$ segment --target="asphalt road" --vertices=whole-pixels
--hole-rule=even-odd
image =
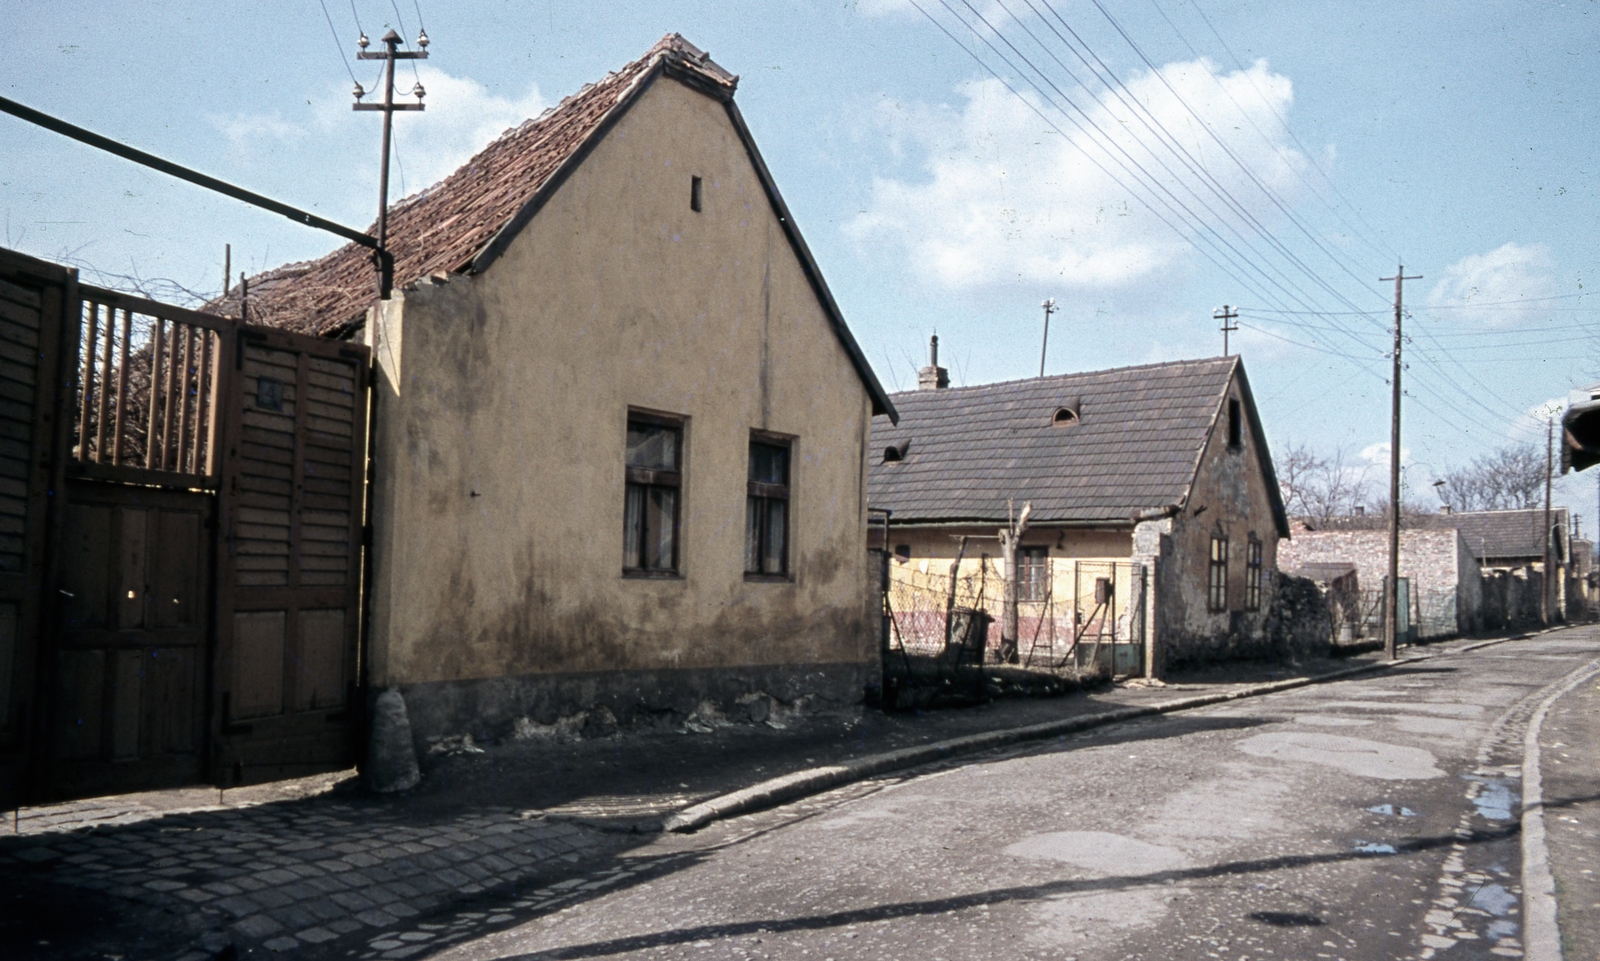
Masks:
[[[631,883],[434,956],[454,960],[510,958],[844,958],[1346,959],[1522,957],[1519,780],[1526,723],[1553,683],[1600,656],[1600,629],[1582,628],[1452,655],[1355,679],[1141,721],[850,786],[788,806],[718,823],[694,835],[667,835],[629,852]],[[1593,798],[1593,782],[1580,783],[1600,745],[1562,739],[1582,733],[1575,716],[1556,710],[1552,737],[1572,775],[1554,785],[1559,798]],[[1593,866],[1594,830],[1560,823],[1556,878]],[[1593,957],[1594,944],[1571,944],[1567,958]]]

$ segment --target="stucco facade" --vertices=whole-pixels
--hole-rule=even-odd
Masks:
[[[411,284],[371,313],[365,334],[378,360],[369,684],[403,690],[417,737],[502,731],[522,717],[538,723],[604,707],[621,721],[686,714],[707,698],[725,709],[757,692],[840,707],[857,704],[877,665],[876,617],[867,588],[864,452],[874,403],[754,165],[757,161],[722,101],[669,77],[660,77],[611,125],[488,269]],[[624,574],[625,454],[630,413],[666,415],[682,428],[676,573]],[[752,432],[775,435],[790,445],[787,577],[745,575],[746,504]]]
[[[1256,434],[1254,417],[1240,417],[1238,444],[1230,442],[1229,405],[1245,410],[1249,403],[1237,375],[1230,380],[1216,420],[1202,449],[1188,498],[1167,518],[1143,522],[1136,553],[1154,569],[1152,658],[1154,671],[1189,663],[1233,657],[1269,655],[1267,624],[1278,557],[1279,529],[1270,496],[1265,441]],[[1227,543],[1226,596],[1220,610],[1212,610],[1209,578],[1213,537]],[[1261,545],[1259,594],[1253,609],[1247,602],[1248,554],[1251,542]]]

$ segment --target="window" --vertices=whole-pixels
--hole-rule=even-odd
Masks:
[[[1260,611],[1263,575],[1263,557],[1261,541],[1252,533],[1247,544],[1247,575],[1245,589],[1245,609],[1251,611]]]
[[[1228,447],[1236,450],[1242,447],[1242,436],[1241,403],[1236,399],[1228,399]]]
[[[787,559],[790,448],[787,442],[769,439],[751,440],[749,454],[745,564],[745,573],[749,575],[782,577],[788,574]]]
[[[1047,600],[1049,592],[1049,548],[1041,546],[1020,548],[1018,560],[1018,600],[1026,602],[1041,602]]]
[[[631,414],[627,426],[624,552],[624,573],[671,574],[678,570],[678,535],[681,480],[682,424],[665,418]]]
[[[695,212],[701,212],[703,209],[703,197],[702,178],[698,176],[691,176],[691,195],[690,199],[691,209]]]
[[[1214,613],[1228,610],[1228,540],[1224,537],[1212,536],[1211,543],[1208,588],[1208,609]]]

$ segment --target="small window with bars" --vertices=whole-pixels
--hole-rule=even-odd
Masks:
[[[1245,590],[1245,609],[1251,611],[1260,611],[1264,575],[1262,542],[1252,534],[1247,545],[1247,570]]]
[[[1024,547],[1020,549],[1018,559],[1018,573],[1017,596],[1020,602],[1043,602],[1049,598],[1049,547],[1039,547]]]
[[[1228,610],[1228,577],[1229,543],[1226,537],[1212,536],[1211,541],[1208,584],[1208,609],[1212,612],[1222,612]]]
[[[678,535],[682,479],[682,422],[660,417],[632,414],[627,429],[623,573],[646,575],[669,575],[678,572]]]
[[[789,572],[787,561],[788,549],[790,484],[790,446],[788,441],[764,436],[751,440],[749,451],[744,573],[757,577],[786,577]]]

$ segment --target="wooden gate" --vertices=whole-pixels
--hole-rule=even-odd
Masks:
[[[38,639],[47,628],[51,609],[42,603],[49,568],[47,550],[52,513],[48,507],[61,482],[59,450],[65,442],[65,420],[60,416],[61,370],[75,355],[76,325],[67,321],[78,297],[75,272],[0,249],[0,804],[28,793],[40,708]]]
[[[18,648],[38,651],[10,689],[35,706],[19,710],[37,730],[24,747],[28,767],[10,794],[37,801],[206,782],[229,785],[349,766],[355,761],[361,543],[364,497],[368,354],[363,347],[277,332],[68,281],[39,285],[41,306],[59,296],[63,347],[55,367],[40,357],[39,396],[63,396],[54,408],[61,435],[53,450],[34,444],[31,455],[59,471],[46,527],[51,577],[17,593]],[[8,407],[0,407],[0,635],[6,628],[6,452]],[[12,375],[7,327],[0,325],[0,406]],[[44,394],[50,371],[72,391]],[[42,582],[46,600],[41,617],[28,614]]]
[[[367,410],[368,348],[283,332],[244,328],[235,358],[235,376],[226,409],[222,517],[225,554],[219,569],[219,652],[216,687],[219,693],[218,783],[245,783],[310,773],[352,763],[356,747],[357,649]]]

